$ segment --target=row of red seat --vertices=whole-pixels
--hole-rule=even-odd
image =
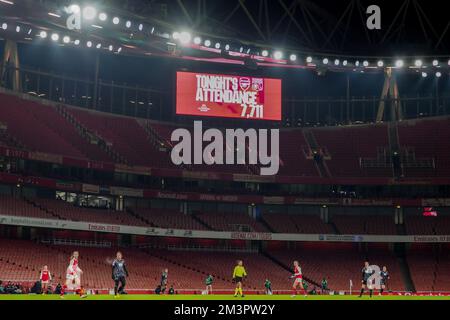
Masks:
[[[111,157],[104,151],[81,136],[73,124],[52,106],[43,105],[10,95],[0,94],[0,122],[7,126],[7,133],[30,150],[38,151],[80,158],[111,162]],[[129,164],[165,168],[177,168],[170,159],[171,133],[178,126],[74,108],[61,107],[79,123],[90,131],[108,142],[116,153]],[[312,139],[325,156],[324,164],[332,177],[392,177],[391,168],[362,168],[361,159],[376,159],[379,152],[389,150],[388,126],[384,124],[358,126],[317,128],[310,129]],[[399,122],[398,129],[400,146],[411,151],[417,159],[428,159],[435,163],[435,168],[413,168],[409,165],[404,166],[404,173],[409,177],[437,176],[441,177],[450,176],[450,168],[446,165],[450,160],[450,151],[445,142],[450,139],[450,118]],[[318,177],[319,172],[312,158],[311,147],[308,143],[303,129],[282,129],[280,135],[280,175]],[[246,166],[215,165],[211,166],[203,165],[196,168],[202,171],[236,173],[249,173],[253,170]],[[8,144],[8,139],[3,139],[2,144]],[[162,149],[159,140],[166,146]],[[147,128],[155,134],[150,134]]]
[[[131,208],[123,212],[107,209],[99,209],[79,207],[61,200],[35,198],[28,200],[0,195],[0,214],[41,218],[103,223],[118,225],[149,226],[164,228],[195,230],[238,231],[262,232],[291,233],[314,234],[356,234],[393,235],[397,234],[397,228],[392,215],[333,215],[330,223],[325,223],[317,214],[264,213],[259,221],[242,212],[198,212],[190,214],[184,214],[176,210],[152,208],[153,209]],[[405,229],[407,234],[416,235],[448,235],[450,231],[450,216],[446,215],[430,218],[421,216],[407,215],[405,219]]]
[[[448,291],[450,287],[450,248],[448,245],[440,248],[429,248],[431,246],[414,244],[407,254],[407,259],[413,281],[417,291]]]
[[[270,250],[269,254],[251,253],[190,251],[159,249],[144,250],[129,248],[121,248],[128,265],[130,273],[128,284],[129,289],[154,289],[159,282],[162,269],[169,268],[169,285],[173,284],[176,289],[190,289],[203,290],[205,277],[210,273],[215,277],[214,289],[232,289],[232,270],[237,260],[243,260],[248,274],[245,284],[246,289],[262,290],[265,279],[270,279],[275,290],[289,290],[292,282],[289,278],[291,274],[290,268],[294,260],[300,261],[304,275],[310,282],[319,284],[325,277],[328,281],[331,290],[349,290],[351,279],[353,290],[358,291],[360,287],[361,271],[364,261],[368,260],[372,265],[387,266],[390,276],[388,290],[399,291],[405,290],[402,273],[397,259],[386,245],[371,245],[367,248],[358,248],[354,243],[332,244],[302,243],[289,250]],[[0,239],[0,274],[3,281],[32,281],[38,279],[39,271],[42,266],[48,265],[54,276],[55,283],[64,281],[66,269],[71,252],[77,249],[80,253],[80,267],[84,272],[82,277],[84,285],[89,288],[103,289],[112,287],[110,276],[111,270],[110,265],[118,248],[92,248],[65,246],[49,246],[28,241]],[[448,248],[438,252],[431,250],[431,245],[423,249],[409,248],[407,259],[416,290],[421,291],[435,290],[450,291],[450,277],[448,273],[450,262]]]

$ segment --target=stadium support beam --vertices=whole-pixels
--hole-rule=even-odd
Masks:
[[[239,9],[240,7],[240,3],[237,3],[235,7],[233,9],[226,17],[222,22],[222,24],[227,24],[228,22]]]
[[[97,54],[96,56],[95,71],[94,87],[93,100],[93,108],[94,110],[97,109],[98,103],[98,99],[99,83],[99,79],[100,61],[100,54]]]
[[[244,2],[244,0],[239,0],[239,3],[241,7],[242,8],[252,24],[255,28],[261,37],[265,42],[267,40],[266,37],[254,19],[252,15],[246,6]]]
[[[406,12],[408,11],[409,3],[410,5],[410,0],[405,0],[407,1],[404,1],[400,8],[397,12],[392,22],[382,38],[379,43],[380,45],[385,43],[384,42],[388,39],[389,39],[391,35],[391,31],[392,31],[397,21],[402,13],[403,12],[405,12],[404,17],[406,16]]]
[[[384,113],[386,102],[388,96],[392,74],[392,69],[388,67],[385,71],[385,78],[383,87],[381,95],[377,114],[376,121],[377,122],[382,122],[383,120]]]
[[[188,20],[188,21],[192,27],[194,24],[194,22],[191,16],[186,8],[183,3],[182,0],[177,0],[177,2],[183,13]]]
[[[391,115],[390,120],[393,121],[402,120],[401,104],[397,82],[395,76],[393,75],[392,68],[385,68],[385,79],[380,99],[377,115],[376,122],[381,122],[384,120],[384,116],[386,107],[386,102],[391,101],[390,107]]]
[[[439,48],[445,36],[450,28],[450,21],[449,21],[444,30],[440,36],[437,43],[436,44],[434,48],[435,50]]]
[[[391,107],[392,113],[392,120],[394,121],[398,121],[403,119],[402,113],[401,104],[398,87],[398,84],[395,78],[396,77],[392,77],[394,78],[393,83],[393,85],[391,89],[391,97],[395,98],[394,99],[394,102],[392,108]]]
[[[302,10],[304,13],[305,19],[309,19],[315,27],[316,30],[318,30],[322,38],[322,39],[326,39],[328,36],[327,37],[327,32],[325,32],[321,23],[317,21],[317,20],[311,12],[312,11],[308,8],[312,4],[303,0],[297,0],[301,5]],[[324,12],[323,13],[325,21],[329,21],[331,18],[329,15]],[[333,47],[333,49],[337,49],[334,46]],[[310,31],[311,33],[312,35],[312,31]],[[313,34],[312,37],[314,37]]]
[[[20,76],[19,67],[20,67],[18,51],[17,46],[17,42],[11,40],[7,40],[5,44],[2,61],[2,67],[0,77],[2,83],[5,77],[5,76],[9,76],[11,81],[11,86],[14,91],[20,91]]]
[[[344,20],[347,15],[348,15],[348,22],[351,21],[351,18],[355,4],[355,1],[357,0],[352,0],[348,5],[341,16],[338,21],[335,25],[333,30],[330,33],[326,39],[322,46],[322,49],[325,48],[330,41],[333,37],[335,33],[339,28],[341,24]]]
[[[284,10],[288,15],[291,20],[297,28],[301,33],[303,37],[311,47],[313,44],[307,33],[300,24],[283,1],[284,0],[278,0],[279,4],[281,5]]]
[[[285,11],[282,17],[278,19],[277,23],[275,25],[271,31],[270,32],[271,35],[276,33],[276,32],[279,28],[285,19],[288,15],[288,12],[290,12],[296,8],[297,4],[298,3],[294,2],[288,7],[289,11]]]

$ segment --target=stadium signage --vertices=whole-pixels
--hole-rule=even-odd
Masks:
[[[239,197],[237,196],[231,196],[223,195],[225,196],[220,195],[202,194],[199,195],[199,200],[206,201],[212,201],[231,202],[238,202]]]
[[[137,174],[144,175],[152,175],[152,171],[151,168],[144,167],[140,166],[131,166],[120,164],[116,164],[115,166],[115,170],[116,172],[125,173]]]
[[[444,242],[450,242],[450,236],[443,235],[441,236],[414,236],[414,242],[420,242],[424,243],[431,242],[429,243]]]
[[[257,240],[261,241],[264,240],[269,241],[267,240],[272,240],[272,234],[268,233],[258,233],[238,232],[233,232],[231,235],[231,239],[248,240]]]
[[[82,184],[82,192],[92,194],[99,194],[100,192],[100,187],[97,185],[86,184]]]
[[[285,197],[263,197],[263,203],[266,204],[284,204],[286,199]]]
[[[217,129],[209,129],[203,132],[203,126],[202,121],[195,121],[193,137],[189,130],[182,128],[173,131],[171,137],[171,141],[176,143],[171,152],[171,158],[173,163],[178,166],[183,165],[237,165],[260,165],[260,175],[265,176],[273,176],[277,174],[279,170],[279,129],[270,129],[270,142],[269,139],[269,130],[265,129],[248,129],[245,131],[242,129],[226,129],[225,138],[221,130]],[[203,143],[209,143],[203,150]],[[192,151],[192,144],[194,147]]]
[[[120,226],[107,225],[93,224],[89,224],[88,227],[89,231],[108,232],[116,233],[120,233]]]
[[[362,242],[364,241],[364,237],[363,236],[353,235],[319,235],[319,240],[322,241],[341,242]]]
[[[446,207],[450,206],[450,198],[437,198],[433,199],[423,199],[422,202],[422,206],[427,207]]]
[[[207,239],[219,239],[230,240],[237,239],[244,240],[267,241],[330,242],[364,242],[393,243],[397,242],[408,243],[420,242],[435,243],[450,243],[450,235],[432,236],[370,235],[361,236],[359,235],[336,235],[302,234],[270,233],[237,232],[192,230],[170,229],[154,228],[120,225],[115,225],[95,223],[60,220],[42,219],[0,215],[0,225],[28,226],[30,227],[85,231],[115,233],[119,234],[152,236],[165,237]]]
[[[184,200],[188,200],[189,198],[189,196],[185,194],[176,193],[158,192],[157,194],[157,198],[164,199],[169,199]]]
[[[231,180],[238,182],[244,182],[263,183],[276,182],[276,180],[277,176],[259,176],[255,175],[239,174],[233,174],[233,179]]]
[[[141,189],[136,189],[120,187],[110,187],[110,194],[112,195],[127,196],[134,197],[138,197],[142,198],[143,196],[143,190]]]
[[[176,108],[177,114],[200,116],[233,118],[255,120],[270,120],[281,121],[281,80],[243,76],[213,74],[182,72],[177,72],[177,99]]]

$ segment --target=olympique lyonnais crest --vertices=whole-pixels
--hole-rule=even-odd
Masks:
[[[253,90],[258,91],[264,91],[264,79],[260,78],[253,78],[252,85]]]
[[[250,87],[251,83],[250,78],[240,78],[239,82],[240,84],[240,86],[243,91],[247,91]]]

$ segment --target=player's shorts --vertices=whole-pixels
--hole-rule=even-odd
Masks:
[[[364,279],[362,281],[362,285],[367,285],[367,281],[369,281]]]
[[[125,283],[126,281],[126,277],[124,276],[115,276],[114,279],[115,282],[120,282]]]
[[[385,286],[386,285],[386,281],[384,280],[380,280],[380,284],[381,286]]]
[[[298,283],[302,284],[303,282],[303,278],[301,277],[297,278],[295,278],[294,283],[294,284]]]
[[[78,275],[76,274],[67,274],[66,277],[67,280],[74,280],[78,278]]]
[[[49,284],[49,280],[44,281],[42,280],[41,279],[41,284]]]
[[[235,282],[237,283],[242,282],[243,278],[244,277],[235,277]]]

